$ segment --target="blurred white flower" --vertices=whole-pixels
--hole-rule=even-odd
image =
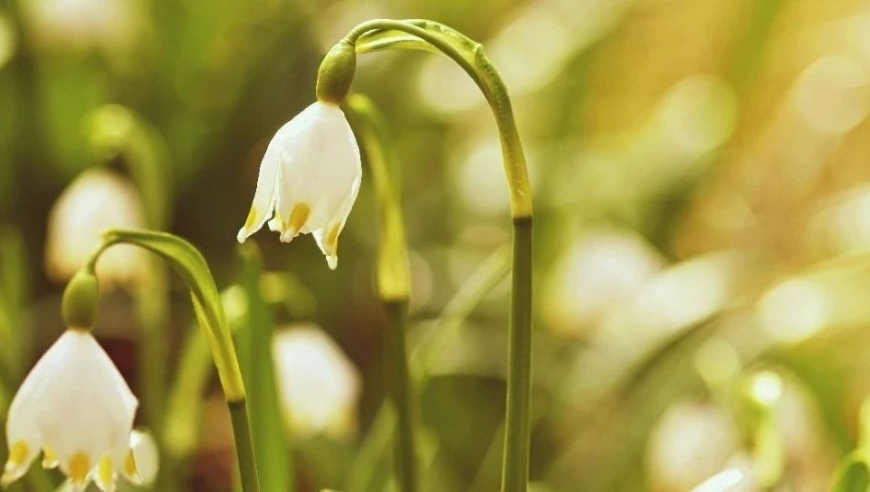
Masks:
[[[69,279],[84,266],[94,249],[98,246],[100,232],[112,227],[139,228],[144,227],[145,223],[140,199],[132,184],[117,174],[104,168],[94,168],[86,171],[76,178],[58,198],[49,214],[46,250],[46,268],[49,275],[58,282]],[[148,255],[144,250],[128,245],[117,245],[102,254],[97,265],[97,271],[101,281],[110,284],[124,284],[135,283],[148,270]]]
[[[725,414],[713,405],[688,402],[682,402],[676,404],[665,413],[651,435],[647,450],[649,471],[652,489],[656,491],[689,490],[722,469],[728,459],[736,450],[737,440],[733,427]]]
[[[242,242],[268,222],[270,230],[280,232],[280,241],[287,243],[300,233],[312,233],[332,270],[337,266],[337,242],[358,193],[361,177],[361,160],[358,145],[343,112],[335,105],[316,101],[279,129],[269,144],[262,161],[252,206],[245,223],[237,235],[238,242]]]
[[[141,14],[138,2],[131,0],[28,0],[22,3],[26,19],[37,40],[42,44],[52,48],[66,50],[84,50],[98,47],[111,52],[123,51],[131,46],[139,31]]]
[[[273,354],[276,366],[276,378],[285,419],[294,435],[305,437],[320,433],[324,433],[334,437],[341,437],[352,433],[356,427],[356,410],[361,388],[361,379],[358,371],[336,343],[320,329],[312,325],[304,325],[279,331],[275,335],[273,341]]]
[[[584,239],[571,244],[553,268],[546,282],[542,309],[548,327],[563,335],[580,335],[592,325],[599,322],[615,309],[631,299],[650,278],[664,267],[665,262],[652,246],[637,234],[629,231],[596,231]]]
[[[69,479],[74,490],[83,490],[90,481],[94,481],[102,491],[114,491],[116,479],[119,473],[137,483],[141,481],[134,452],[131,448],[131,432],[138,401],[108,356],[89,332],[71,329],[66,331],[42,357],[27,376],[14,398],[8,412],[7,435],[9,455],[0,483],[5,487],[22,476],[42,449],[44,467],[58,467]]]

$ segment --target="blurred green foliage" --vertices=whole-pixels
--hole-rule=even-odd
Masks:
[[[138,118],[161,150],[147,155],[169,196],[142,189],[146,209],[167,211],[166,228],[201,248],[222,288],[240,278],[235,233],[245,219],[263,152],[274,131],[313,100],[316,68],[323,53],[352,26],[371,17],[430,18],[453,26],[483,43],[512,93],[536,193],[536,324],[531,476],[537,491],[688,491],[705,480],[741,478],[742,490],[817,491],[830,488],[841,460],[843,480],[866,482],[866,462],[847,458],[859,445],[870,358],[870,167],[866,166],[870,139],[870,10],[864,0],[765,0],[314,1],[8,0],[0,5],[0,223],[11,227],[0,231],[0,336],[19,328],[34,342],[30,362],[63,329],[56,313],[62,286],[50,281],[43,268],[48,213],[61,191],[87,167],[104,166],[137,179],[124,151],[93,152],[88,118],[107,104],[120,105]],[[432,345],[418,376],[428,491],[495,490],[498,485],[505,370],[507,284],[493,280],[482,293],[469,293],[493,251],[509,241],[508,203],[490,111],[461,71],[432,54],[394,53],[362,55],[353,89],[370,95],[388,118],[401,168],[404,210],[413,273],[411,350]],[[371,283],[378,228],[372,188],[366,182],[341,240],[341,268],[329,273],[313,242],[303,237],[286,246],[266,231],[256,235],[268,271],[293,274],[270,302],[277,324],[314,320],[335,338],[361,372],[363,385],[356,436],[344,439],[320,436],[292,440],[299,490],[345,489],[349,478],[364,476],[370,490],[383,490],[387,453],[382,444],[392,416],[379,409],[384,398],[383,349],[384,320]],[[204,405],[200,443],[175,471],[192,490],[229,490],[231,480],[228,426],[219,406]],[[107,297],[97,332],[130,382],[137,382],[137,313],[121,288]],[[192,315],[178,277],[173,278],[169,362],[179,360]],[[775,375],[782,387],[761,413],[746,388],[759,375]],[[20,377],[6,363],[18,356],[3,344],[3,379]],[[449,338],[432,341],[434,330],[449,330]],[[3,403],[15,388],[1,388]]]

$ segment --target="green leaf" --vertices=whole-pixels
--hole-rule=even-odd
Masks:
[[[369,31],[362,35],[356,43],[356,51],[360,53],[369,53],[397,48],[402,49],[412,49],[434,53],[441,54],[441,52],[422,40],[412,35],[398,31],[386,30]]]
[[[376,492],[384,490],[390,477],[389,458],[389,450],[392,437],[396,424],[396,417],[393,407],[388,404],[383,404],[378,411],[363,440],[357,449],[356,457],[351,464],[346,479],[344,489],[348,492]]]
[[[229,328],[226,322],[216,285],[205,260],[197,249],[184,239],[170,234],[145,230],[133,230],[111,229],[104,233],[104,248],[117,243],[127,243],[136,245],[152,251],[169,260],[185,281],[190,289],[195,314],[206,335],[225,394],[228,401],[237,401],[245,399],[245,390]]]
[[[166,421],[163,440],[167,453],[177,461],[185,458],[195,451],[198,441],[202,404],[212,367],[211,358],[208,344],[203,332],[195,329],[189,331],[182,350],[179,366],[173,379],[174,383],[167,398]]]
[[[241,246],[242,267],[240,283],[244,291],[247,302],[246,320],[235,335],[249,404],[254,452],[257,461],[262,490],[293,491],[293,470],[286,440],[277,391],[272,354],[272,337],[274,325],[269,306],[261,292],[261,280],[263,269],[259,251],[254,243],[249,242]]]

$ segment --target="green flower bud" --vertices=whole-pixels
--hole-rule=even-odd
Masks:
[[[326,55],[321,63],[318,73],[316,88],[316,96],[319,101],[337,105],[341,103],[349,91],[355,73],[356,63],[356,51],[352,44],[343,40],[336,44]]]
[[[93,328],[95,320],[99,296],[98,280],[92,271],[82,270],[75,274],[67,285],[62,298],[62,316],[68,328],[86,330]]]

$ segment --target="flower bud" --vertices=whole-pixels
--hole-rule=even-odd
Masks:
[[[356,54],[354,46],[349,42],[341,41],[328,52],[321,63],[318,73],[316,88],[316,96],[319,101],[337,105],[341,103],[349,91],[355,73],[356,63]]]
[[[73,276],[65,289],[62,300],[62,313],[65,324],[70,328],[79,329],[91,329],[94,325],[99,294],[97,278],[92,271],[82,270]]]

